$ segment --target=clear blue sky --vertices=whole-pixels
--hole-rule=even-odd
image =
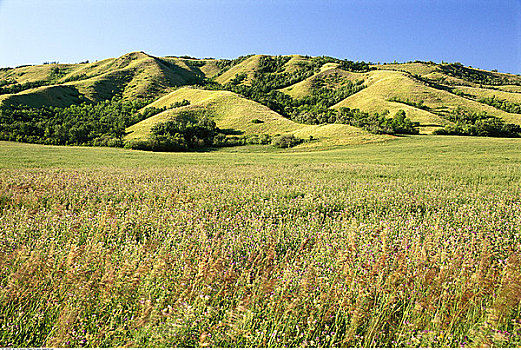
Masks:
[[[354,60],[381,62],[420,60],[458,62],[475,67],[519,74],[521,70],[521,0],[314,0],[32,0],[0,0],[0,67],[56,61],[67,63],[116,57],[131,51],[143,51],[156,56],[175,55],[190,55],[198,57],[234,58],[246,54],[286,54],[325,55]]]

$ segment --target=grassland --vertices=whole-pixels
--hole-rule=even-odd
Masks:
[[[183,109],[200,108],[211,111],[215,117],[215,122],[220,129],[231,130],[248,135],[259,135],[264,134],[273,135],[289,133],[301,138],[308,139],[312,136],[316,141],[299,145],[297,149],[320,148],[372,142],[379,142],[392,139],[392,137],[385,135],[375,135],[348,125],[339,124],[311,125],[299,124],[284,117],[260,104],[228,91],[212,91],[185,87],[177,90],[157,100],[147,107],[168,107],[175,103],[185,100],[190,101],[190,106],[169,109],[134,125],[127,129],[127,139],[146,139],[150,134],[150,129],[156,124],[171,119],[178,112]],[[253,123],[254,120],[262,122]]]
[[[0,142],[0,346],[135,347],[213,346],[228,347],[338,346],[351,347],[440,347],[521,346],[521,143],[515,139],[415,136],[378,144],[365,144],[317,152],[250,152],[242,148],[203,153],[155,153],[117,149],[31,145]]]

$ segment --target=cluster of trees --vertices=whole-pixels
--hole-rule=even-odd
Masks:
[[[298,122],[312,124],[335,123],[346,124],[362,128],[369,132],[377,134],[418,134],[419,123],[411,121],[406,115],[405,111],[400,110],[392,117],[387,117],[387,114],[369,113],[360,111],[359,109],[353,109],[342,107],[338,110],[332,109],[324,109],[319,113],[309,113],[305,111],[295,114],[293,119]]]
[[[292,58],[289,56],[273,56],[275,57],[267,56],[261,56],[259,59],[258,68],[257,72],[261,74],[270,73],[279,73],[283,71],[285,64]]]
[[[284,135],[279,135],[274,137],[271,142],[273,146],[280,148],[288,148],[293,147],[303,142],[304,140],[294,136],[293,134],[288,134]]]
[[[15,94],[22,91],[29,89],[50,85],[51,84],[47,81],[37,81],[22,83],[13,83],[9,81],[4,81],[0,82],[0,94]]]
[[[59,145],[85,145],[108,146],[122,146],[122,138],[125,134],[125,128],[146,118],[157,112],[149,110],[142,114],[137,112],[151,101],[145,99],[130,101],[123,101],[117,98],[94,104],[84,103],[63,108],[57,107],[47,107],[33,108],[25,106],[3,106],[0,110],[0,140]]]
[[[371,68],[368,63],[367,63],[363,61],[359,61],[355,62],[347,60],[344,60],[340,63],[339,68],[341,69],[354,72],[366,72],[376,68]]]
[[[66,75],[67,75],[70,70],[65,68],[61,68],[57,66],[52,68],[51,69],[49,73],[49,79],[50,81],[55,83],[56,82],[60,79]]]
[[[411,106],[421,109],[426,110],[428,110],[428,107],[425,105],[423,100],[418,101],[420,102],[411,101],[408,99],[406,99],[404,100],[397,97],[392,97],[387,100],[391,102],[396,102],[405,104]]]
[[[460,135],[477,136],[500,137],[521,137],[521,126],[514,124],[505,124],[501,119],[483,112],[471,112],[458,108],[446,118],[455,123],[452,125],[448,125],[441,129],[435,131],[434,133],[440,135]]]
[[[494,97],[485,98],[481,98],[477,101],[494,107],[507,112],[521,114],[521,103],[517,103],[511,102],[497,98],[496,96],[492,96]]]
[[[214,138],[218,130],[211,114],[205,110],[188,110],[179,112],[173,119],[154,125],[151,130],[151,137],[147,140],[130,141],[126,146],[127,148],[157,151],[183,151],[212,146],[214,142]]]
[[[304,66],[311,65],[315,71],[319,70],[324,64],[329,63],[335,63],[339,64],[338,68],[345,70],[355,72],[366,72],[370,70],[376,69],[369,66],[370,64],[363,61],[357,61],[355,62],[347,59],[343,60],[327,56],[323,56],[313,57],[306,56],[310,61],[299,63]]]
[[[470,94],[464,92],[459,89],[455,88],[453,88],[449,90],[448,91],[458,96],[466,98],[474,99],[475,97],[474,95]]]
[[[159,123],[152,127],[150,139],[144,140],[132,140],[125,143],[124,147],[134,149],[157,151],[187,151],[212,147],[219,147],[240,146],[250,144],[271,144],[276,147],[283,148],[290,148],[304,141],[292,135],[278,135],[272,138],[271,136],[266,134],[258,135],[228,135],[225,130],[220,130],[216,125],[214,121],[214,116],[210,111],[201,109],[194,109],[181,111],[175,115],[175,117],[165,122]]]
[[[272,138],[269,134],[264,134],[256,135],[258,134],[248,135],[227,135],[221,131],[215,136],[214,141],[214,146],[219,147],[241,146],[250,144],[265,145],[272,143]]]
[[[457,63],[445,64],[441,65],[440,67],[445,74],[458,78],[473,82],[478,84],[487,85],[501,85],[508,84],[521,85],[520,81],[509,79],[503,76],[500,76],[496,74],[467,67],[463,66],[461,63],[455,62]]]
[[[338,112],[337,122],[362,128],[372,133],[379,134],[418,134],[419,122],[412,122],[406,115],[405,111],[401,110],[397,111],[393,117],[388,117],[384,114],[362,112],[357,109],[351,109],[343,107]]]

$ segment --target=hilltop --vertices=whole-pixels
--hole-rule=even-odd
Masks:
[[[119,123],[118,132],[100,133],[97,137],[119,138],[124,141],[150,137],[153,126],[174,119],[182,111],[209,110],[219,130],[233,131],[234,135],[276,135],[289,133],[303,139],[315,139],[314,145],[336,145],[385,140],[388,134],[412,132],[414,126],[421,133],[439,132],[483,135],[516,135],[516,125],[521,125],[521,76],[463,66],[459,63],[410,62],[406,63],[374,64],[344,60],[329,57],[248,55],[231,60],[209,58],[201,59],[185,56],[156,57],[143,52],[133,52],[117,58],[74,64],[49,64],[0,69],[0,107],[18,109],[19,114],[41,115],[40,110],[46,111],[39,121],[44,122],[58,109],[68,115],[75,115],[74,106],[94,105],[107,101],[132,104],[130,115],[113,123]],[[52,134],[56,124],[41,128],[46,137],[34,131],[30,138],[24,138],[14,126],[13,112],[2,121],[0,132],[2,139],[49,143],[62,143]],[[76,120],[71,126],[80,127],[82,118]],[[90,144],[77,138],[73,143]],[[25,118],[24,123],[32,123],[32,118]],[[20,113],[21,106],[31,109]],[[185,100],[189,105],[178,105]],[[309,147],[308,143],[297,147]]]

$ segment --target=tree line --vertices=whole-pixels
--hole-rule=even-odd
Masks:
[[[59,145],[121,146],[126,127],[145,119],[161,110],[155,109],[146,109],[142,114],[138,111],[152,101],[148,99],[142,99],[131,101],[124,101],[117,97],[113,99],[94,104],[84,103],[67,107],[54,107],[48,106],[37,108],[9,105],[0,107],[0,140]]]
[[[447,125],[442,129],[438,129],[433,133],[440,135],[460,135],[477,136],[500,137],[521,137],[521,126],[514,124],[505,124],[500,118],[490,115],[485,112],[470,112],[460,108],[458,108],[449,114],[446,118],[455,124]]]

